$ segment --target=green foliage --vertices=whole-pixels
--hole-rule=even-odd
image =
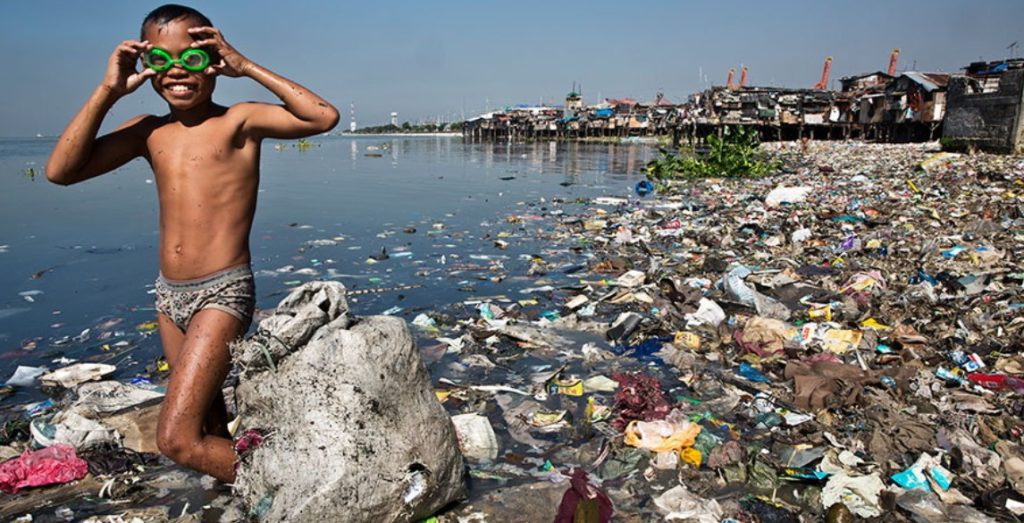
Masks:
[[[722,136],[712,135],[707,138],[708,151],[703,154],[682,156],[671,150],[661,148],[661,157],[647,164],[647,178],[663,183],[668,180],[716,177],[735,178],[761,178],[779,169],[779,162],[767,160],[758,151],[760,143],[757,130],[742,127],[734,128],[726,127]]]
[[[408,122],[404,122],[399,126],[390,124],[379,126],[374,126],[361,128],[356,131],[357,134],[406,134],[427,133],[450,132],[459,132],[462,128],[462,122],[450,123],[437,123],[411,124]]]

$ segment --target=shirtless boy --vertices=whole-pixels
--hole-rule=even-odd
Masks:
[[[228,344],[248,330],[254,307],[254,288],[250,262],[249,236],[257,200],[261,141],[265,138],[292,139],[325,132],[337,125],[338,110],[311,91],[253,62],[233,48],[205,16],[187,6],[167,5],[152,11],[142,24],[141,40],[124,40],[110,56],[105,77],[61,135],[46,165],[46,175],[51,182],[67,186],[109,172],[140,156],[148,161],[155,175],[160,209],[160,275],[156,284],[159,327],[163,349],[172,370],[158,425],[157,445],[162,452],[177,463],[211,475],[225,482],[234,482],[236,456],[226,430],[226,414],[220,390],[231,365]],[[122,97],[134,92],[147,79],[170,108],[164,116],[143,115],[130,119],[109,134],[95,137],[106,113]],[[278,96],[283,104],[241,103],[226,108],[211,101],[217,76],[248,77]]]

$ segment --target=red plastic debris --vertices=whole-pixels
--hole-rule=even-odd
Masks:
[[[74,447],[64,444],[58,444],[36,451],[26,451],[20,456],[0,463],[0,491],[9,494],[14,494],[27,487],[31,487],[65,483],[85,477],[88,473],[88,463],[84,460],[77,457]]]
[[[248,429],[237,438],[234,443],[234,449],[238,455],[242,455],[260,446],[266,438],[258,429]]]

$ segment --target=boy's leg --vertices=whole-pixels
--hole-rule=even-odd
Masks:
[[[158,319],[159,329],[164,355],[172,372],[185,341],[185,333],[168,317],[162,313],[158,313]],[[224,437],[230,437],[227,427],[227,412],[222,391],[218,390],[217,395],[204,422],[205,433]]]
[[[230,368],[230,357],[228,344],[243,334],[243,325],[238,319],[220,310],[207,309],[198,312],[192,319],[174,362],[158,425],[158,446],[163,453],[177,463],[208,474],[229,483],[234,481],[236,456],[230,439],[206,433],[203,426]]]

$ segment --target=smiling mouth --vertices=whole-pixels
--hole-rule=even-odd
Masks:
[[[195,91],[195,87],[190,85],[184,84],[173,84],[166,86],[166,90],[176,95],[186,95],[191,93]]]

